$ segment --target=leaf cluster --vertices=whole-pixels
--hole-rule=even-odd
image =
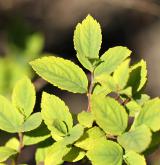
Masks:
[[[146,165],[145,155],[158,146],[157,139],[160,128],[159,122],[160,116],[160,101],[159,97],[151,99],[148,95],[144,93],[144,89],[147,79],[147,74],[146,63],[143,59],[134,65],[130,65],[130,58],[131,52],[128,48],[121,46],[117,46],[109,49],[100,56],[99,53],[101,47],[102,37],[100,25],[92,16],[88,15],[82,22],[77,25],[74,34],[74,46],[77,53],[77,57],[81,64],[89,71],[91,77],[89,80],[83,70],[79,66],[68,60],[62,58],[51,56],[40,58],[30,62],[31,66],[35,70],[37,74],[50,83],[59,88],[71,92],[85,94],[88,96],[88,108],[77,115],[77,123],[73,122],[73,116],[69,110],[69,107],[58,97],[50,93],[43,92],[41,102],[41,112],[32,114],[35,103],[35,90],[30,80],[26,77],[16,83],[12,96],[12,103],[2,96],[0,96],[0,129],[12,133],[23,134],[23,138],[15,139],[17,138],[10,139],[4,146],[0,148],[0,161],[2,162],[19,154],[24,146],[37,144],[37,149],[35,154],[36,164],[44,163],[46,165],[58,165],[67,162],[76,162],[84,159],[85,165],[88,160],[94,165],[120,165],[124,164],[131,165]]]

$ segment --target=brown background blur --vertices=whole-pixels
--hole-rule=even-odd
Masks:
[[[79,64],[76,58],[73,43],[73,35],[74,29],[77,23],[82,21],[87,16],[85,15],[90,14],[100,22],[103,34],[103,42],[101,52],[101,54],[110,47],[121,45],[126,46],[133,51],[132,56],[132,61],[135,62],[142,58],[147,61],[148,69],[148,83],[146,89],[147,92],[153,97],[160,95],[160,0],[0,0],[0,55],[4,57],[8,51],[8,45],[12,42],[21,45],[23,42],[26,36],[33,32],[41,32],[45,38],[45,43],[43,53],[49,53],[56,54],[64,58],[73,60],[74,62]],[[50,85],[45,85],[43,89],[60,96],[65,100],[70,107],[72,111],[79,111],[82,109],[86,108],[86,97],[79,95],[73,95],[64,91],[62,92]],[[150,156],[149,161],[151,165],[160,165],[160,154],[157,152]],[[32,159],[33,156],[26,152],[24,159],[28,160]],[[39,101],[42,89],[40,89],[37,100]]]

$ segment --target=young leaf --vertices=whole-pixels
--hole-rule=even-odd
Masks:
[[[91,161],[93,165],[122,165],[122,161],[123,151],[121,147],[116,143],[112,141],[106,140],[98,142],[97,142],[93,149],[92,149],[87,152],[87,156]]]
[[[52,84],[62,89],[67,90],[74,93],[86,93],[87,91],[88,81],[86,76],[82,69],[78,66],[72,62],[68,60],[61,58],[51,56],[49,57],[44,57],[40,59],[35,60],[30,63],[35,71],[43,78]]]
[[[5,161],[10,157],[17,154],[17,151],[11,148],[7,147],[0,147],[0,162],[4,162]]]
[[[51,133],[57,133],[57,125],[54,124],[54,121],[57,120],[66,124],[68,131],[70,131],[73,125],[73,120],[68,108],[65,104],[61,99],[54,95],[51,95],[47,93],[43,92],[42,97],[41,107],[42,109],[41,114],[42,112],[42,119],[43,117],[45,124],[49,127],[47,128],[53,132]],[[61,124],[60,127],[61,129]]]
[[[92,113],[84,111],[82,111],[82,112],[78,114],[78,119],[79,123],[85,127],[89,127],[88,128],[92,127],[93,121],[94,121],[94,117]]]
[[[143,152],[149,145],[151,141],[151,138],[152,134],[149,128],[145,125],[142,125],[138,127],[133,130],[130,131],[125,133],[118,137],[118,141],[120,145],[124,148],[125,148],[126,151],[130,151],[131,150],[136,152],[139,153]]]
[[[94,68],[94,66],[88,58],[84,56],[77,54],[77,57],[79,61],[83,66],[83,67],[92,72],[93,72]]]
[[[31,145],[36,144],[45,140],[51,136],[50,132],[47,128],[45,124],[42,122],[40,126],[34,130],[30,131],[31,132],[26,132],[23,137],[23,141],[24,145]]]
[[[19,151],[19,147],[20,143],[18,139],[14,137],[10,139],[9,139],[5,145],[7,147],[17,151],[18,153]]]
[[[129,77],[129,64],[130,60],[129,59],[125,61],[118,66],[113,75],[113,78],[115,82],[117,85],[117,89],[119,90],[123,89],[126,85]]]
[[[160,130],[159,120],[160,118],[160,100],[159,98],[155,98],[155,99],[150,100],[146,102],[142,108],[142,109],[139,114],[136,118],[134,123],[134,127],[138,126],[142,124],[144,124],[148,126],[153,132]]]
[[[128,116],[123,106],[118,103],[117,101],[112,98],[108,97],[107,98],[101,97],[92,97],[91,103],[92,105],[92,111],[97,124],[108,134],[115,135],[119,135],[123,133],[127,127],[128,121]]]
[[[79,56],[86,57],[91,58],[89,59],[99,58],[99,51],[101,46],[102,38],[101,32],[101,28],[99,24],[96,20],[94,20],[92,16],[88,15],[82,22],[80,25],[80,23],[78,24],[74,33],[74,45],[75,49],[79,55]]]
[[[84,158],[85,154],[85,153],[82,149],[74,147],[72,147],[70,151],[63,157],[63,160],[69,162],[76,162]]]
[[[105,61],[103,62],[96,67],[95,72],[95,77],[96,77],[104,73],[110,74],[111,73],[125,60],[129,55],[130,57],[131,52],[128,48],[120,46],[115,47],[111,48],[107,51],[101,56],[101,60]]]
[[[132,86],[133,90],[133,93],[137,93],[135,92],[140,91],[145,84],[147,80],[147,75],[146,62],[143,60],[141,60],[141,61],[131,67],[130,72],[129,81],[128,79],[128,84],[126,85],[131,86]]]
[[[139,165],[146,165],[146,162],[144,156],[141,155],[133,151],[131,151],[127,152],[124,156],[124,159],[127,165],[136,165],[134,164]]]
[[[41,114],[42,113],[38,112],[33,114],[28,118],[27,118],[23,125],[23,129],[22,132],[27,132],[35,129],[40,125],[42,121]]]
[[[94,87],[93,94],[94,95],[98,97],[99,96],[105,96],[110,93],[114,91],[117,91],[117,87],[115,82],[112,76],[111,76],[107,74],[102,74],[99,76],[95,77],[95,83],[99,83],[95,85],[97,86]]]
[[[83,136],[75,143],[75,147],[76,146],[85,150],[91,150],[94,146],[94,145],[97,141],[106,140],[106,136],[104,132],[98,127],[94,126],[96,127],[91,128],[84,132]]]
[[[1,129],[7,132],[13,133],[20,132],[21,128],[21,126],[23,123],[24,122],[23,117],[18,111],[18,110],[14,108],[11,104],[5,97],[1,96],[0,97],[0,129]]]
[[[12,102],[16,109],[17,108],[26,118],[29,117],[33,110],[35,103],[36,98],[35,97],[35,90],[33,85],[30,80],[26,77],[24,77],[24,78],[18,81],[15,86],[13,91],[12,98]]]
[[[66,145],[73,144],[75,142],[83,135],[84,129],[80,124],[78,124],[74,126],[69,133],[70,134],[65,137],[64,138],[63,140]]]

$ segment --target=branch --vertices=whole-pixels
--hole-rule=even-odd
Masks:
[[[88,106],[87,111],[90,112],[91,110],[91,97],[93,86],[93,81],[94,79],[92,71],[91,73],[91,77],[90,84],[87,96],[88,96]]]

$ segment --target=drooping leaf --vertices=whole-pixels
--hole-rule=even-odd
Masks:
[[[67,90],[74,93],[86,93],[87,91],[88,81],[86,76],[82,69],[78,66],[72,62],[68,60],[61,58],[51,56],[49,57],[45,57],[35,60],[30,63],[35,71],[43,78],[52,84],[64,90]]]
[[[101,28],[99,24],[92,16],[89,15],[82,21],[83,22],[78,24],[74,33],[74,45],[75,49],[79,55],[79,56],[91,58],[90,59],[98,58],[99,56],[99,51],[101,46],[102,38],[101,32]]]
[[[121,146],[123,146],[123,149],[124,147],[126,151],[130,151],[131,150],[136,152],[139,153],[144,152],[142,151],[146,150],[150,143],[151,142],[151,138],[152,134],[149,128],[145,125],[142,125],[138,127],[133,130],[130,131],[123,134],[118,137],[118,141]]]
[[[56,134],[57,132],[57,125],[54,125],[54,121],[57,120],[59,120],[61,124],[62,121],[65,125],[66,124],[68,131],[70,131],[73,125],[73,120],[68,108],[65,104],[61,99],[54,95],[46,94],[48,93],[43,92],[42,97],[41,107],[42,109],[41,114],[42,112],[42,118],[43,118],[45,123],[48,127],[48,129],[52,131],[52,134]]]
[[[23,125],[23,132],[27,132],[35,129],[41,124],[42,120],[41,114],[42,113],[38,112],[33,114],[28,118],[27,118]]]
[[[133,151],[131,151],[127,152],[124,156],[124,159],[127,165],[136,165],[134,164],[139,165],[146,165],[146,162],[144,156],[141,155]]]
[[[106,140],[102,141],[98,142],[100,143],[97,142],[93,149],[92,149],[87,152],[87,156],[91,161],[93,165],[122,165],[122,161],[123,151],[121,147],[116,143],[112,141]]]
[[[83,136],[75,143],[75,147],[76,146],[85,150],[91,150],[94,146],[94,144],[98,141],[104,140],[106,139],[106,135],[105,134],[100,128],[95,126],[96,127],[91,128],[84,132]]]
[[[13,133],[20,132],[21,130],[21,124],[22,126],[24,119],[23,121],[23,116],[19,113],[17,109],[14,108],[11,104],[5,97],[1,96],[0,97],[0,129],[1,129],[7,132]]]
[[[159,120],[160,118],[160,99],[158,98],[154,98],[154,99],[147,101],[142,108],[142,109],[139,114],[136,118],[134,123],[134,127],[136,127],[142,124],[144,124],[148,126],[153,132],[160,130]]]
[[[5,161],[10,157],[17,154],[17,151],[11,148],[7,147],[0,147],[0,162],[4,162]]]
[[[47,128],[45,124],[42,122],[40,126],[37,128],[31,131],[24,133],[23,140],[24,145],[31,145],[36,144],[45,140],[51,136],[50,132]]]
[[[78,114],[78,120],[80,124],[84,126],[89,128],[92,127],[93,121],[94,121],[94,117],[92,113],[84,111],[82,111],[82,112]]]
[[[141,107],[136,101],[133,100],[129,102],[126,104],[126,106],[129,112],[129,116],[133,116],[132,117],[139,113],[140,112],[142,108]]]
[[[131,52],[128,48],[120,46],[115,47],[111,48],[107,51],[101,56],[101,60],[105,61],[103,62],[99,65],[96,67],[95,71],[95,75],[96,77],[104,73],[110,74],[111,73],[125,60],[129,55],[130,57]]]
[[[33,85],[29,79],[30,78],[25,77],[24,78],[18,81],[15,86],[13,91],[12,98],[12,102],[15,107],[16,108],[27,118],[32,112],[34,107],[36,98],[35,95],[35,90]]]
[[[84,150],[81,149],[76,147],[72,147],[70,151],[63,157],[63,160],[69,162],[76,162],[84,158],[85,154]]]
[[[129,79],[127,84],[128,86],[132,86],[133,90],[133,93],[137,93],[136,92],[141,90],[145,84],[147,80],[147,75],[146,62],[143,60],[141,60],[141,61],[134,65],[130,68],[130,74]]]
[[[117,101],[112,98],[108,97],[107,98],[101,97],[92,97],[91,103],[92,105],[92,111],[97,124],[108,134],[115,135],[119,135],[123,133],[127,127],[128,121],[128,116],[123,106],[118,103]]]
[[[5,146],[12,149],[17,151],[18,152],[19,152],[19,148],[20,144],[19,140],[16,138],[14,137],[10,139],[6,142]]]
[[[126,86],[129,76],[129,64],[130,60],[128,60],[130,59],[126,60],[118,66],[113,75],[113,78],[116,84],[117,88],[118,91],[122,89]]]

